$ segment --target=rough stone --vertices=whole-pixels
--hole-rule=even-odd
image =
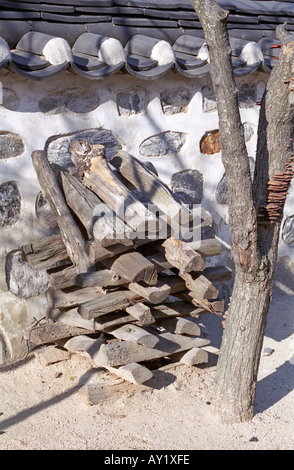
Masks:
[[[158,157],[163,156],[174,155],[180,151],[186,140],[186,135],[185,133],[170,131],[166,131],[148,138],[143,141],[140,146],[139,150],[142,155],[152,157]]]
[[[190,169],[192,170],[184,170],[176,173],[172,176],[171,181],[171,187],[173,192],[183,203],[188,204],[200,204],[203,198],[203,187],[204,181],[203,174],[197,170]]]
[[[215,95],[212,86],[204,86],[202,89],[203,110],[203,112],[213,112],[217,110],[217,107]]]
[[[80,114],[91,112],[98,107],[100,102],[99,97],[96,93],[88,89],[78,87],[74,87],[51,93],[39,101],[39,109],[44,113],[51,115],[57,115],[70,112]]]
[[[0,95],[0,108],[2,107],[6,109],[11,111],[15,111],[18,109],[20,101],[17,95],[13,90],[4,87],[1,91],[1,85],[0,88],[0,93],[1,93],[2,90],[2,96]]]
[[[219,138],[219,130],[217,129],[218,130],[214,130],[206,132],[202,138],[200,142],[200,149],[202,154],[211,155],[218,153],[221,151]]]
[[[243,124],[244,132],[245,142],[249,142],[252,137],[254,134],[254,129],[250,123],[246,122]]]
[[[20,136],[16,134],[4,131],[0,131],[0,160],[17,157],[21,155],[24,151],[24,144]]]
[[[239,107],[247,109],[255,106],[256,102],[256,89],[254,84],[241,84],[239,88],[238,95],[239,103]]]
[[[117,106],[119,115],[124,116],[130,116],[142,113],[146,108],[148,103],[147,96],[145,90],[139,87],[125,91],[117,94]]]
[[[292,215],[285,220],[282,231],[282,236],[283,240],[288,246],[293,247],[294,245],[294,215]]]
[[[89,129],[65,135],[50,137],[45,144],[45,150],[47,153],[50,163],[55,163],[62,166],[72,165],[68,150],[71,142],[74,140],[87,140],[94,144],[101,144],[105,146],[105,154],[107,159],[109,159],[117,153],[123,147],[113,132],[102,128],[98,129]]]
[[[168,90],[163,91],[160,95],[162,109],[165,115],[173,115],[179,113],[186,113],[191,97],[190,91],[187,88],[181,87],[180,88],[176,88]]]
[[[6,262],[6,282],[9,289],[12,293],[22,298],[28,298],[40,295],[45,293],[49,286],[49,282],[47,274],[45,270],[35,270],[27,264],[23,257],[21,250],[17,250],[7,255]]]
[[[0,227],[11,226],[15,224],[19,220],[21,207],[21,196],[18,183],[12,181],[4,183],[0,186]]]

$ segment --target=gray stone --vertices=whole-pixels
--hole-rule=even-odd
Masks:
[[[0,186],[0,227],[11,226],[15,224],[19,220],[21,207],[21,197],[18,183],[12,181],[4,183]]]
[[[0,131],[0,160],[17,157],[21,155],[24,151],[24,144],[20,136],[16,134],[4,131]]]
[[[148,138],[143,141],[140,146],[139,150],[142,155],[152,157],[158,157],[163,156],[174,155],[180,151],[186,140],[186,135],[185,133],[170,131],[166,131]]]
[[[2,95],[0,103],[1,106],[6,109],[12,111],[14,111],[18,109],[20,100],[19,99],[16,93],[12,90],[4,87],[2,90]],[[1,92],[1,87],[0,90]]]
[[[39,109],[44,113],[51,115],[57,115],[70,112],[80,114],[91,112],[99,106],[100,100],[98,95],[91,90],[84,88],[74,87],[51,93],[39,101]]]
[[[204,181],[203,174],[197,170],[190,169],[192,170],[185,170],[178,172],[174,174],[171,179],[171,186],[172,190],[176,197],[186,204],[200,204],[203,198],[203,189]]]
[[[12,293],[22,298],[29,298],[44,294],[49,287],[49,282],[46,270],[35,270],[27,264],[23,257],[21,250],[15,251],[7,255],[6,264],[6,282],[9,289]]]
[[[142,113],[146,109],[148,102],[146,93],[144,89],[138,87],[133,89],[119,93],[118,92],[117,99],[117,106],[119,115],[124,116],[130,116]]]
[[[47,151],[48,158],[51,163],[55,163],[62,166],[72,165],[68,150],[71,142],[74,140],[85,140],[89,141],[93,144],[101,144],[105,146],[105,154],[107,159],[109,159],[117,153],[122,147],[122,146],[115,134],[108,130],[100,128],[98,129],[89,129],[65,135],[55,136],[48,139],[45,145],[45,151]]]
[[[294,215],[292,215],[285,220],[282,231],[282,236],[283,240],[288,246],[293,247],[294,245]]]
[[[243,124],[244,132],[245,142],[249,142],[252,137],[254,134],[254,129],[250,123],[246,122]]]
[[[204,112],[213,112],[217,110],[217,107],[215,95],[212,86],[204,86],[202,89],[203,109]]]
[[[163,91],[160,95],[161,104],[163,111],[165,115],[173,115],[178,113],[182,113],[186,112],[191,98],[190,92],[187,88],[181,87],[180,88],[176,88],[168,90]]]
[[[238,95],[239,103],[239,107],[247,109],[255,106],[256,102],[256,89],[254,84],[241,84],[239,88]]]

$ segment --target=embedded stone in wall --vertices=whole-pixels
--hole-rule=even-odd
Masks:
[[[249,142],[252,137],[254,134],[254,129],[250,123],[246,122],[243,124],[244,132],[245,142]]]
[[[2,90],[2,103],[0,100],[0,108],[2,107],[8,110],[13,111],[17,110],[18,109],[20,100],[14,90],[9,89],[4,87]]]
[[[219,130],[213,130],[205,133],[200,142],[200,149],[201,153],[208,155],[212,155],[220,152],[221,151],[219,138]]]
[[[204,112],[213,112],[217,110],[217,107],[215,95],[212,86],[204,86],[202,89],[203,109]]]
[[[294,215],[292,215],[285,220],[282,231],[282,236],[283,240],[288,246],[293,247],[294,245]]]
[[[70,112],[78,114],[82,114],[90,112],[97,108],[100,102],[98,95],[91,90],[84,88],[74,87],[55,92],[47,95],[39,101],[39,109],[44,113],[51,115],[57,115]]]
[[[239,105],[240,108],[244,108],[247,109],[255,106],[256,102],[256,89],[254,84],[247,84],[249,83],[240,85],[238,93]]]
[[[9,132],[4,131],[0,131],[0,160],[17,157],[21,155],[24,151],[24,144],[20,136],[16,134]]]
[[[117,106],[119,115],[124,116],[130,116],[142,113],[146,108],[148,103],[146,94],[145,90],[139,87],[125,91],[117,94]]]
[[[167,131],[148,138],[144,140],[141,144],[139,148],[140,153],[145,156],[154,157],[173,155],[180,151],[182,147],[186,141],[186,134],[181,132]]]
[[[15,224],[19,219],[20,215],[21,203],[21,197],[18,183],[13,181],[4,183],[0,187],[0,227],[11,226]]]
[[[162,109],[165,115],[173,115],[179,113],[184,113],[187,111],[191,96],[190,92],[187,88],[181,87],[180,88],[176,88],[163,91],[160,95]]]
[[[105,146],[105,154],[107,159],[111,158],[114,155],[123,147],[120,142],[113,132],[100,128],[98,129],[89,129],[65,135],[50,137],[45,144],[45,151],[47,151],[48,158],[51,163],[55,163],[62,166],[67,166],[72,165],[68,150],[71,142],[74,140],[85,140],[89,141],[93,144],[101,144]]]
[[[9,289],[12,293],[22,298],[28,298],[44,294],[49,287],[49,282],[46,270],[35,270],[29,266],[23,258],[22,251],[18,250],[7,255],[6,264],[6,282]]]
[[[173,192],[183,203],[188,204],[200,204],[203,198],[203,187],[204,181],[203,174],[197,170],[192,169],[188,169],[176,173],[172,175],[171,182],[171,188]]]

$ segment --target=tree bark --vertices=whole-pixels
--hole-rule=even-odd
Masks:
[[[277,256],[280,228],[287,191],[282,193],[282,199],[280,203],[273,202],[277,195],[271,188],[276,188],[277,181],[286,187],[293,175],[292,165],[293,161],[292,139],[293,129],[293,106],[289,97],[291,92],[286,82],[291,79],[294,71],[294,36],[289,35],[283,26],[278,28],[277,35],[282,44],[282,48],[279,63],[273,71],[268,82],[262,104],[259,122],[257,152],[254,180],[251,184],[249,163],[238,105],[237,94],[230,57],[231,53],[226,25],[227,12],[221,9],[214,0],[191,0],[202,24],[209,49],[211,65],[211,77],[217,101],[219,117],[220,139],[222,158],[226,173],[228,186],[229,221],[232,234],[232,257],[235,264],[235,280],[218,362],[215,381],[214,410],[222,422],[250,421],[254,415],[256,385],[259,365],[268,312],[272,294],[273,278]],[[278,197],[280,202],[281,191]]]

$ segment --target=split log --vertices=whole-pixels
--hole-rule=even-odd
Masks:
[[[168,296],[171,292],[171,287],[166,283],[159,280],[155,286],[149,286],[142,282],[140,283],[131,283],[127,286],[130,290],[139,295],[153,304],[157,304],[163,302]]]
[[[83,302],[86,302],[95,299],[100,296],[105,294],[101,294],[101,289],[98,287],[92,287],[83,289],[75,288],[77,289],[58,290],[52,289],[54,288],[49,288],[46,293],[46,296],[49,307],[54,308],[62,309],[75,307],[79,305]]]
[[[153,264],[144,257],[140,252],[136,251],[132,251],[118,256],[114,259],[107,260],[102,261],[104,265],[129,282],[138,282],[143,281],[147,284],[154,285],[157,281],[157,273],[156,269]]]
[[[101,316],[95,318],[95,329],[96,331],[107,332],[112,329],[120,326],[123,325],[136,322],[136,318],[134,316],[126,314],[125,312],[121,311],[114,311],[116,312],[111,312],[106,315]]]
[[[118,367],[119,368],[107,367],[109,371],[121,378],[136,385],[140,385],[146,382],[152,378],[153,374],[151,370],[144,366],[140,364],[136,363],[128,363],[128,364]]]
[[[89,331],[95,332],[95,328],[94,319],[87,320],[82,317],[78,312],[77,307],[69,310],[65,310],[53,309],[50,313],[50,319],[56,322],[60,322],[67,325],[75,327],[83,328]]]
[[[28,264],[36,270],[47,269],[51,268],[58,263],[69,260],[69,257],[64,244],[62,238],[60,234],[56,235],[53,235],[45,238],[32,244],[27,244],[22,246],[22,250],[25,258]]]
[[[51,206],[48,202],[44,197],[42,192],[40,192],[36,198],[35,209],[36,216],[40,225],[45,228],[49,230],[54,228],[58,226],[56,215]]]
[[[126,152],[121,150],[109,162],[139,191],[151,202],[159,209],[171,219],[171,221],[175,220],[179,223],[183,215],[188,220],[192,218],[189,210],[177,202],[168,186],[161,181],[153,172],[149,171],[147,167],[137,159]]]
[[[129,306],[135,304],[133,303],[144,301],[142,297],[128,290],[118,290],[120,291],[111,292],[104,294],[98,294],[95,299],[79,304],[78,311],[83,318],[89,319],[99,317],[108,313],[124,309]]]
[[[166,304],[160,305],[151,305],[151,312],[156,322],[161,319],[166,319],[174,317],[187,316],[197,317],[206,311],[202,308],[196,307],[190,303],[185,302],[181,301],[173,301],[175,302],[170,302]]]
[[[70,265],[68,266],[61,266],[54,268],[48,269],[47,272],[50,284],[53,288],[57,290],[64,289],[76,285],[77,279],[77,272],[75,266]]]
[[[179,362],[189,366],[193,366],[202,364],[206,364],[208,361],[208,352],[202,348],[198,348],[196,347],[184,353],[184,354],[180,353],[176,356],[175,360]]]
[[[45,347],[43,347],[35,351],[34,354],[35,356],[38,360],[43,366],[47,366],[59,362],[66,360],[69,360],[71,356],[69,352],[52,345]]]
[[[128,307],[125,309],[128,314],[136,320],[138,321],[141,326],[146,326],[154,323],[156,321],[151,313],[151,309],[143,303],[138,303]]]
[[[179,274],[185,282],[187,289],[193,292],[198,296],[204,299],[210,299],[210,300],[218,298],[219,293],[218,289],[212,284],[210,280],[205,277],[204,275],[200,275],[192,273]]]
[[[162,245],[165,250],[165,256],[168,262],[173,266],[178,269],[181,274],[188,273],[192,271],[201,271],[205,269],[205,264],[200,254],[196,252],[193,248],[184,242],[176,239],[170,236]]]
[[[46,199],[50,204],[55,213],[60,232],[69,257],[76,268],[78,272],[85,272],[93,270],[93,266],[89,259],[85,249],[85,241],[67,205],[62,192],[56,181],[55,175],[44,151],[34,151],[32,154],[32,161],[41,187]]]
[[[136,325],[130,325],[124,325],[118,328],[109,331],[109,333],[118,339],[134,343],[143,345],[147,347],[153,348],[159,341],[158,336],[154,335],[146,330]]]
[[[108,269],[103,269],[98,271],[90,273],[81,273],[76,276],[75,280],[75,284],[80,287],[100,287],[119,286],[125,284],[126,280],[113,271]]]
[[[27,340],[35,345],[41,345],[55,342],[58,340],[71,337],[76,337],[79,335],[91,334],[93,331],[83,329],[85,328],[74,327],[60,323],[47,323],[47,324],[34,327],[28,330],[26,337]]]
[[[193,348],[208,345],[210,341],[198,337],[192,338],[165,332],[160,334],[159,335],[159,341],[156,346],[156,348],[150,348],[137,344],[124,341],[125,342],[112,342],[107,344],[103,344],[98,352],[97,361],[101,366],[118,366],[134,362],[141,362],[146,360],[150,360],[166,356],[176,352],[184,351]]]
[[[103,246],[116,243],[120,240],[127,240],[127,235],[131,233],[131,228],[113,214],[109,207],[104,204],[98,196],[88,189],[76,178],[66,172],[61,172],[62,183],[67,203],[79,219],[87,231],[89,239],[93,237]],[[132,245],[131,239],[128,245]]]
[[[201,332],[199,325],[192,319],[185,317],[175,317],[171,318],[160,320],[157,324],[161,326],[167,330],[172,333],[187,335],[196,336],[200,336]]]
[[[203,299],[197,296],[195,293],[187,291],[179,292],[179,291],[173,294],[175,295],[175,296],[180,298],[185,301],[190,302],[197,307],[204,308],[202,309],[206,312],[214,313],[221,316],[224,310],[225,302],[224,300],[216,300],[210,301],[206,299]]]
[[[83,386],[78,392],[83,402],[89,406],[97,405],[101,403],[119,396],[123,389],[122,388],[123,379],[118,379],[114,381],[108,380],[110,381],[104,381],[100,383],[89,383]]]

